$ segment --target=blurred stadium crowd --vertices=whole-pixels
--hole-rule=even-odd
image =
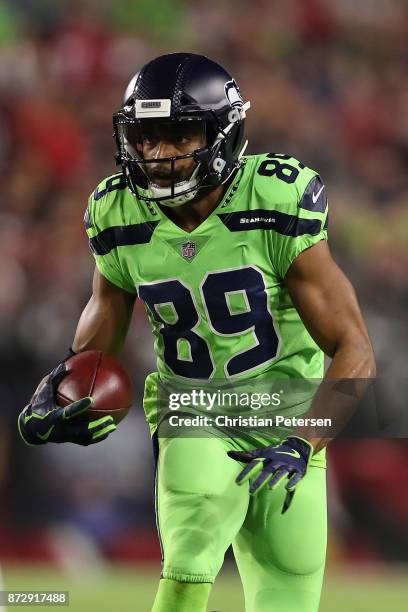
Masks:
[[[0,397],[2,404],[0,436],[0,488],[2,495],[0,556],[27,555],[27,534],[22,545],[16,535],[40,525],[52,534],[51,525],[64,525],[64,530],[79,529],[111,556],[156,555],[140,533],[153,533],[152,490],[152,458],[140,404],[144,374],[155,367],[143,309],[138,304],[123,358],[135,378],[138,407],[116,434],[99,448],[79,454],[74,447],[29,450],[16,439],[15,417],[44,373],[68,352],[79,315],[90,294],[93,264],[81,223],[88,196],[102,178],[115,172],[111,114],[119,108],[126,83],[142,64],[160,53],[188,50],[206,54],[228,67],[253,105],[248,117],[249,152],[288,152],[322,173],[331,200],[330,243],[336,259],[354,282],[375,344],[381,376],[392,378],[406,377],[408,230],[408,4],[402,0],[291,0],[226,1],[133,0],[8,0],[0,4],[0,173],[2,189],[0,213]],[[332,453],[337,475],[333,480],[331,510],[340,555],[408,560],[408,493],[401,491],[399,482],[407,482],[408,451],[404,441],[347,442]],[[347,461],[349,447],[365,459],[357,471]],[[34,538],[32,545],[33,555],[46,554]],[[398,470],[400,481],[389,477]],[[45,470],[51,460],[54,471]]]

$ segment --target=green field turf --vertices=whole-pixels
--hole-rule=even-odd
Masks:
[[[70,604],[68,608],[55,608],[72,612],[149,612],[157,584],[157,573],[130,566],[123,568],[114,567],[98,577],[87,578],[85,573],[81,579],[69,579],[51,570],[31,567],[19,568],[3,568],[5,589],[34,590],[52,589],[70,590]],[[399,568],[393,571],[389,569],[382,572],[363,572],[357,568],[355,571],[342,572],[332,570],[327,573],[320,612],[405,612],[408,608],[408,567],[405,573]],[[215,585],[210,602],[209,611],[230,612],[244,612],[242,592],[237,575],[233,571],[225,569]],[[35,606],[36,610],[50,610],[50,607]],[[9,608],[11,612],[23,607],[14,606]]]

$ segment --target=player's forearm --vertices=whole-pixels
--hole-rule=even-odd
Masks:
[[[339,344],[333,355],[331,364],[313,400],[311,408],[304,416],[314,418],[330,418],[332,425],[327,428],[319,428],[315,434],[308,428],[299,427],[294,431],[294,435],[304,438],[313,444],[316,452],[326,446],[343,428],[353,415],[371,380],[376,374],[376,365],[373,351],[369,338],[365,336],[357,340],[347,340]]]
[[[364,334],[358,339],[347,339],[339,343],[332,357],[332,360],[324,378],[331,379],[347,379],[351,378],[368,379],[372,378],[376,376],[376,362],[372,346],[368,337]]]
[[[111,303],[102,303],[92,297],[85,308],[80,318],[77,328],[72,346],[73,351],[78,352],[89,350],[100,350],[108,354],[115,355],[119,354],[123,346],[131,318],[132,310],[124,305],[120,308]]]
[[[93,281],[93,290],[92,295],[81,316],[79,321],[72,346],[73,352],[81,352],[87,350],[100,350],[107,354],[115,355],[119,354],[123,346],[131,318],[136,297],[135,293],[131,294],[108,281],[95,266]]]

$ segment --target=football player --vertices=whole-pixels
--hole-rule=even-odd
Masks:
[[[160,56],[143,67],[128,84],[122,108],[112,117],[120,172],[103,180],[90,197],[84,221],[96,264],[92,297],[82,313],[71,349],[75,353],[96,348],[114,356],[121,351],[136,298],[143,300],[155,338],[158,370],[146,379],[144,405],[157,453],[156,513],[164,563],[153,612],[205,612],[212,584],[221,568],[226,550],[232,544],[243,585],[247,612],[314,612],[318,609],[324,569],[326,546],[326,504],[325,447],[327,439],[297,429],[288,438],[264,440],[251,434],[241,437],[160,437],[157,424],[158,389],[161,381],[193,380],[262,381],[270,377],[294,380],[323,378],[323,354],[333,358],[325,379],[374,377],[375,365],[372,348],[352,286],[334,262],[327,244],[327,201],[325,187],[317,173],[289,155],[278,153],[245,156],[244,123],[249,106],[232,76],[218,64],[201,55],[179,53]],[[19,416],[21,436],[30,444],[70,441],[85,445],[105,438],[116,427],[109,420],[88,426],[69,419],[89,404],[88,398],[63,410],[55,405],[55,387],[64,372],[63,362],[48,378],[44,389]],[[332,408],[321,394],[319,410],[327,416]]]

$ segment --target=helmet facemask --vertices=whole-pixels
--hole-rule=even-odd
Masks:
[[[238,136],[243,130],[245,111],[249,106],[248,102],[240,108],[231,109],[222,125],[220,118],[210,111],[193,115],[188,114],[173,118],[135,119],[131,104],[114,115],[114,134],[118,150],[117,160],[123,167],[129,188],[139,199],[158,202],[170,207],[180,206],[192,200],[202,188],[213,188],[225,182],[238,165],[246,144],[241,149],[232,166],[227,165],[226,147],[232,147],[235,140],[242,142]],[[155,143],[163,142],[171,143],[173,147],[182,151],[183,139],[197,141],[202,145],[187,153],[166,157],[145,156],[150,148],[153,152]],[[182,160],[193,159],[195,163],[193,167],[186,167]]]
[[[178,206],[194,198],[203,179],[201,169],[205,161],[207,149],[206,144],[206,122],[196,117],[173,119],[152,119],[130,120],[124,117],[119,117],[115,130],[122,155],[122,160],[131,190],[141,199],[160,201],[167,206]],[[170,156],[159,156],[162,145],[180,153]],[[188,150],[191,142],[198,144],[192,150]],[[193,164],[187,163],[183,160],[194,160]],[[189,151],[183,154],[183,149]]]

